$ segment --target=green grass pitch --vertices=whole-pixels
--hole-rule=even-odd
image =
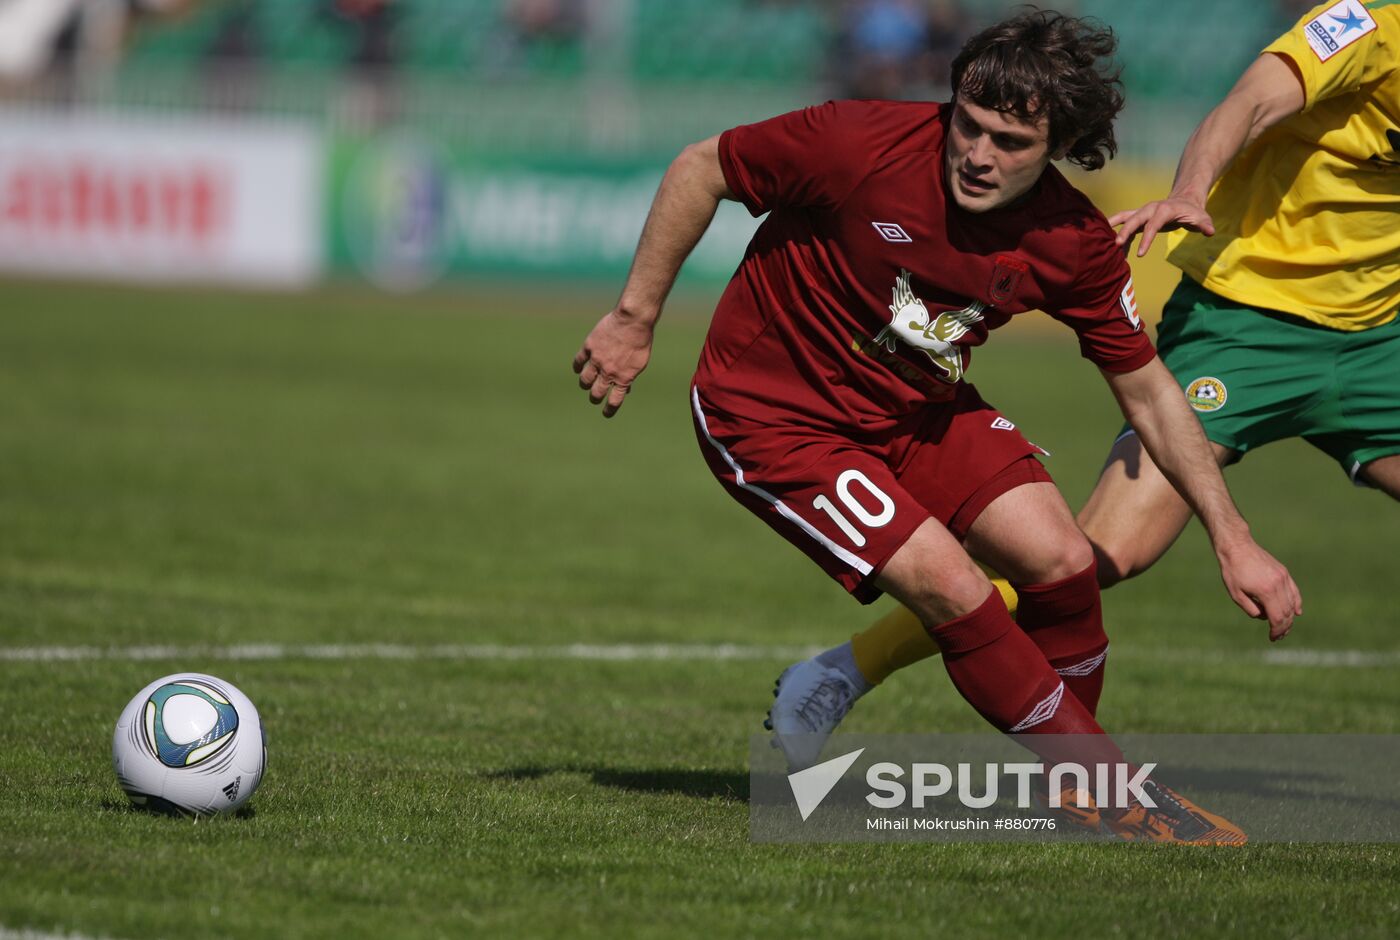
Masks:
[[[223,658],[203,655],[173,659],[0,660],[0,928],[114,937],[655,936],[1393,936],[1400,932],[1400,850],[1391,845],[1259,845],[1232,852],[1108,844],[776,846],[748,842],[746,752],[782,660],[683,661]],[[392,299],[344,288],[291,297],[8,282],[0,286],[0,648],[358,644],[722,643],[800,646],[838,642],[870,618],[797,553],[729,500],[703,467],[689,423],[686,385],[704,332],[701,298],[663,320],[655,360],[617,419],[605,423],[586,403],[567,365],[606,297],[499,290]],[[1105,595],[1114,651],[1101,715],[1112,730],[1400,733],[1394,573],[1400,538],[1395,505],[1350,486],[1336,466],[1304,445],[1288,442],[1251,456],[1229,476],[1258,538],[1292,566],[1307,606],[1287,648],[1384,652],[1368,666],[1268,664],[1264,629],[1229,604],[1202,533],[1194,527],[1156,570]],[[111,726],[126,700],[150,679],[175,670],[209,671],[239,685],[260,706],[270,737],[270,771],[244,818],[172,821],[129,811],[109,767]],[[978,353],[970,377],[1040,444],[1072,505],[1083,501],[1117,423],[1109,393],[1068,336],[1009,334]],[[851,715],[856,732],[975,731],[981,726],[934,663],[899,674]]]

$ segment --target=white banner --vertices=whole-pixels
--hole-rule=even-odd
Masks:
[[[322,271],[323,152],[319,136],[311,128],[285,123],[178,118],[122,117],[79,112],[40,114],[0,111],[0,269],[48,274],[104,277],[144,281],[203,281],[255,285],[299,285],[314,281]]]

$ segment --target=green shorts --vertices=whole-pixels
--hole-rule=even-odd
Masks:
[[[1353,333],[1326,328],[1292,316],[1256,308],[1226,299],[1184,277],[1165,307],[1158,331],[1158,353],[1184,389],[1210,440],[1241,453],[1282,438],[1301,437],[1336,459],[1354,482],[1362,466],[1379,458],[1400,453],[1400,316],[1385,325]]]

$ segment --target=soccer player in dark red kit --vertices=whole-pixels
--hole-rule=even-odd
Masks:
[[[1014,315],[1040,308],[1073,329],[1155,462],[1205,523],[1228,591],[1241,606],[1263,610],[1274,634],[1286,633],[1301,603],[1288,571],[1253,541],[1213,461],[1201,428],[1138,322],[1128,265],[1105,218],[1049,164],[1059,158],[1096,170],[1116,151],[1112,124],[1123,102],[1109,62],[1116,40],[1093,22],[1032,10],[990,28],[970,39],[952,65],[952,103],[837,101],[734,129],[686,148],[670,167],[657,193],[619,302],[588,335],[573,364],[581,386],[613,416],[649,359],[654,327],[681,264],[708,226],[720,199],[738,199],[764,220],[717,307],[694,380],[691,401],[698,439],[709,466],[731,495],[805,553],[863,603],[888,592],[917,614],[940,649],[954,686],[981,715],[1002,732],[1039,736],[1077,735],[1106,764],[1124,759],[1094,719],[1107,647],[1091,548],[1029,442],[965,380],[974,349]],[[1098,808],[1078,802],[1085,824],[1101,824],[1124,839],[1242,843],[1244,832],[1151,781],[1154,807]],[[823,737],[779,726],[777,738],[794,768],[815,762]],[[1016,583],[1022,600],[1017,624],[977,562]],[[834,687],[815,683],[808,694],[818,700]]]

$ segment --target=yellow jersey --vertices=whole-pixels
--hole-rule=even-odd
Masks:
[[[1178,230],[1168,241],[1168,260],[1209,290],[1242,303],[1288,313],[1341,331],[1363,330],[1392,321],[1400,304],[1400,67],[1400,0],[1335,0],[1310,10],[1293,29],[1263,50],[1291,59],[1302,79],[1307,99],[1302,112],[1282,121],[1241,152],[1210,193],[1207,206],[1217,229],[1213,238]]]

